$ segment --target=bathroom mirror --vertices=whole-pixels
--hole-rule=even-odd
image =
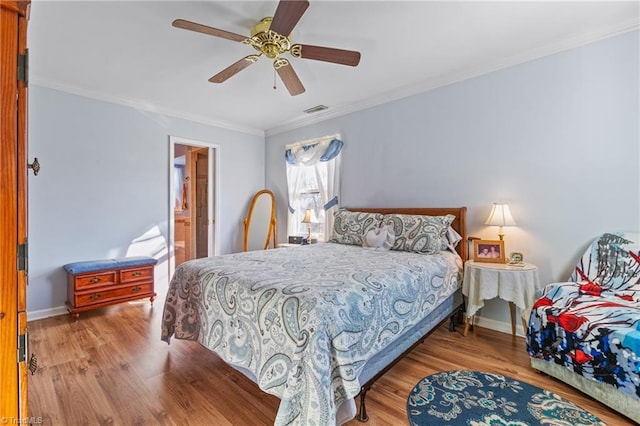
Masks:
[[[271,240],[273,240],[273,248],[276,248],[276,223],[275,198],[273,193],[269,190],[261,190],[254,195],[251,201],[248,212],[247,217],[244,221],[244,251],[263,250],[269,248]]]

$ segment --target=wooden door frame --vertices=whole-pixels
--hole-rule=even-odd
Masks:
[[[174,223],[175,219],[174,208],[175,193],[174,188],[174,176],[173,172],[175,159],[174,158],[176,144],[208,149],[208,180],[209,184],[208,189],[208,212],[209,220],[213,222],[213,237],[208,233],[208,250],[209,256],[214,256],[219,254],[219,246],[220,224],[217,216],[220,209],[220,202],[219,197],[220,189],[220,146],[217,144],[175,136],[169,136],[169,210],[168,233],[168,256],[169,278],[171,278],[175,270],[175,228]]]
[[[0,222],[0,307],[0,418],[11,423],[23,423],[28,415],[26,353],[27,332],[26,293],[28,259],[27,238],[27,144],[28,72],[18,74],[18,55],[27,55],[27,25],[30,1],[0,1],[0,82],[1,113],[0,119],[0,203],[3,207]]]
[[[189,187],[189,205],[194,207],[190,209],[190,251],[192,259],[197,257],[198,236],[197,205],[197,198],[198,178],[197,169],[198,157],[202,155],[207,155],[207,162],[209,159],[209,148],[204,148],[195,149],[190,152],[190,163],[189,168],[192,172],[192,177],[191,184]],[[207,241],[207,253],[209,253],[210,249],[208,245],[209,241]],[[207,176],[207,184],[210,181],[209,176]],[[209,171],[208,162],[207,164],[207,175]],[[206,222],[211,221],[210,216]],[[209,194],[207,194],[207,199],[209,199]],[[208,217],[210,214],[208,211]]]

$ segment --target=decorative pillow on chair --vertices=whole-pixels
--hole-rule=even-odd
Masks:
[[[618,233],[605,233],[591,244],[579,262],[570,280],[576,282],[587,282],[598,285],[605,290],[621,291],[626,290],[640,290],[640,245],[630,238],[636,239],[637,235]]]
[[[379,228],[372,229],[368,231],[365,235],[362,247],[368,248],[372,248],[384,250],[390,250],[393,245],[395,241],[395,235],[394,230],[392,225],[386,225]]]
[[[423,253],[433,254],[441,251],[442,241],[446,239],[446,233],[455,216],[451,215],[441,216],[410,215],[402,214],[390,214],[384,216],[383,225],[392,225],[396,238],[392,250],[396,250]]]
[[[334,214],[334,224],[332,236],[329,242],[333,242],[342,244],[363,245],[364,237],[370,230],[379,228],[382,221],[383,215],[379,213],[352,212],[345,209],[339,209]]]

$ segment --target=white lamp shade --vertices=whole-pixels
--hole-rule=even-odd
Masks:
[[[306,211],[304,217],[301,222],[302,223],[312,223],[311,214],[311,210],[309,209],[307,210]]]
[[[512,215],[509,208],[508,204],[504,203],[494,203],[492,210],[485,224],[493,226],[513,226],[517,224]]]

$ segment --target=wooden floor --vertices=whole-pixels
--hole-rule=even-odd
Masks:
[[[67,315],[29,322],[30,351],[38,356],[39,369],[29,380],[29,398],[30,416],[43,418],[43,425],[272,425],[280,400],[259,390],[257,386],[220,360],[216,355],[194,342],[175,340],[169,346],[160,340],[160,324],[163,302],[160,298],[151,309],[148,301],[131,302],[83,314],[75,324]],[[609,425],[628,425],[632,423],[596,401],[565,384],[531,369],[523,339],[478,327],[465,338],[460,327],[451,334],[444,325],[395,366],[375,384],[367,396],[368,425],[406,425],[406,400],[411,389],[423,377],[434,372],[458,369],[478,370],[502,374],[553,391],[598,416]],[[357,420],[351,420],[348,425],[361,425]]]

